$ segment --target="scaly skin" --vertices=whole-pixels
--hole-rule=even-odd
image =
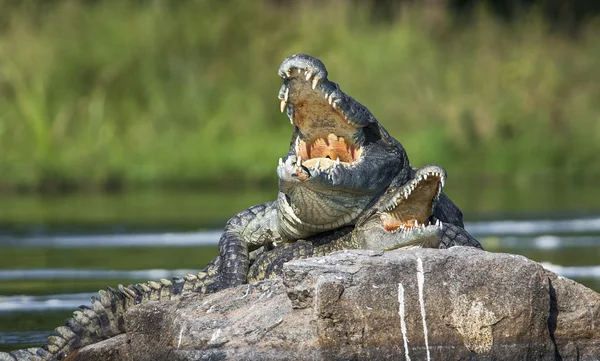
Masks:
[[[92,309],[81,307],[65,325],[57,329],[59,336],[49,338],[46,350],[39,348],[15,351],[9,354],[0,353],[0,360],[61,360],[72,350],[124,332],[124,312],[133,305],[146,301],[178,298],[183,291],[213,292],[247,282],[249,263],[248,253],[272,242],[292,241],[325,232],[346,232],[351,235],[350,241],[356,243],[360,241],[357,236],[363,228],[358,227],[352,232],[352,226],[364,218],[364,227],[370,226],[369,218],[386,211],[373,206],[389,187],[391,193],[416,176],[417,171],[411,168],[406,153],[400,143],[390,136],[365,107],[341,91],[338,85],[328,80],[326,68],[319,60],[305,55],[296,55],[285,59],[279,71],[285,82],[280,95],[294,128],[289,152],[277,169],[280,190],[277,200],[252,207],[239,213],[228,222],[219,243],[220,255],[200,274],[177,278],[172,281],[151,282],[101,291],[100,298],[92,298]],[[442,193],[433,208],[433,216],[444,223],[440,246],[467,244],[479,245],[463,230],[461,211]],[[328,252],[338,249],[340,243],[344,244],[345,236],[336,236],[336,241],[321,245],[317,252]],[[274,259],[258,260],[254,265],[283,263],[286,256]],[[362,237],[366,243],[354,248],[371,247],[368,237]],[[327,241],[327,233],[313,238]]]
[[[257,259],[250,267],[247,278],[250,283],[280,275],[284,263],[291,260],[325,255],[337,251],[353,249],[367,249],[381,251],[386,251],[402,248],[422,247],[427,248],[447,248],[455,246],[469,246],[482,249],[480,243],[462,228],[450,223],[442,222],[434,216],[433,210],[440,197],[446,177],[445,170],[439,166],[431,165],[417,169],[414,178],[400,187],[390,189],[371,207],[369,212],[362,216],[354,227],[350,226],[309,237],[305,240],[282,244],[262,253],[257,252],[253,256]]]
[[[446,248],[457,245],[481,247],[479,243],[462,228],[449,223],[438,222],[432,212],[439,199],[446,176],[445,171],[437,166],[425,166],[416,171],[413,179],[398,188],[390,188],[357,223],[355,227],[347,226],[340,229],[323,233],[292,243],[286,243],[264,252],[258,256],[247,274],[247,282],[255,282],[280,275],[283,264],[290,260],[325,255],[335,251],[353,249],[389,250],[410,247],[431,247]],[[202,272],[171,280],[151,281],[126,287],[119,285],[117,289],[109,288],[99,291],[99,297],[91,297],[91,307],[81,306],[65,324],[56,329],[58,336],[50,336],[44,348],[33,348],[0,354],[0,361],[31,360],[62,360],[75,350],[125,332],[125,312],[133,306],[144,302],[177,299],[185,292],[210,293],[219,288],[220,279],[219,268],[222,259],[218,255]],[[267,244],[273,243],[276,239],[267,237],[263,241]],[[258,207],[255,212],[262,212],[264,208]]]
[[[91,307],[81,306],[74,312],[73,317],[67,320],[64,326],[56,327],[57,336],[50,336],[43,347],[12,351],[8,353],[0,352],[0,361],[16,361],[35,360],[46,361],[63,360],[74,350],[115,336],[125,332],[125,319],[126,311],[135,305],[149,301],[173,300],[179,298],[185,292],[210,293],[218,280],[217,273],[221,260],[218,256],[202,271],[197,274],[189,274],[184,277],[174,277],[171,281],[163,279],[158,282],[150,281],[125,287],[120,285],[116,289],[109,287],[105,290],[99,290],[99,297],[91,297]]]
[[[337,84],[329,80],[327,70],[321,60],[302,54],[287,57],[282,63],[278,72],[284,81],[279,93],[282,111],[286,112],[294,128],[289,151],[277,168],[279,191],[277,200],[242,211],[228,222],[219,244],[220,252],[223,259],[220,271],[221,277],[218,286],[224,288],[235,286],[245,282],[248,266],[248,253],[263,246],[265,240],[292,241],[355,224],[370,208],[389,187],[400,187],[413,177],[415,172],[402,145],[388,133],[367,108],[342,91]],[[464,228],[461,211],[442,193],[433,212],[438,220]]]

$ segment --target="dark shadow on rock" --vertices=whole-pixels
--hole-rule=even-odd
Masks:
[[[548,278],[548,284],[550,300],[550,307],[548,319],[548,328],[551,340],[554,346],[555,361],[562,361],[563,359],[558,349],[558,346],[555,339],[554,333],[557,327],[558,309],[557,304],[556,291],[552,284],[550,278]]]

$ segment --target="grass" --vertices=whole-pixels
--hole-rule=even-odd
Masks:
[[[41,2],[0,0],[0,186],[8,191],[73,188],[98,189],[118,187],[202,185],[227,186],[275,184],[276,160],[287,152],[291,129],[286,117],[278,112],[277,93],[281,83],[275,72],[284,57],[301,51],[323,59],[333,80],[372,111],[382,124],[405,145],[413,164],[442,163],[453,177],[485,176],[529,184],[547,176],[591,178],[600,175],[600,84],[600,49],[597,45],[598,22],[583,25],[577,39],[550,31],[544,20],[533,12],[507,24],[482,12],[465,25],[446,17],[433,21],[418,9],[409,10],[392,23],[375,23],[361,6],[347,2],[328,2],[316,11],[309,1],[281,7],[265,1],[237,1],[127,2],[108,0],[86,4],[79,1]]]

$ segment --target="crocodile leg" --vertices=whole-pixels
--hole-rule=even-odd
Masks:
[[[442,222],[435,217],[435,206],[439,199],[446,177],[445,170],[438,166],[430,165],[417,169],[412,179],[400,187],[391,187],[386,192],[357,223],[356,227],[346,227],[333,231],[323,233],[290,243],[283,244],[270,251],[259,254],[248,271],[248,282],[253,282],[261,279],[274,277],[281,274],[283,264],[291,260],[325,255],[336,251],[354,249],[389,250],[412,247],[445,248],[456,246],[468,246],[482,248],[478,241],[462,228],[451,223]]]
[[[209,290],[213,292],[245,283],[248,270],[248,256],[249,252],[261,246],[268,241],[273,242],[279,239],[276,226],[277,218],[277,212],[276,203],[273,201],[251,207],[239,213],[229,220],[219,241],[219,246],[221,262],[217,279],[218,279]]]
[[[457,226],[453,224],[444,223],[443,232],[440,243],[439,248],[444,249],[456,246],[468,246],[483,249],[480,243],[463,228]]]

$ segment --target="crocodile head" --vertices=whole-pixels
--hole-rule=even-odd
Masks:
[[[366,108],[352,99],[342,92],[337,84],[327,79],[327,70],[320,60],[306,56],[298,55],[287,58],[281,65],[279,75],[285,80],[279,94],[281,112],[286,111],[289,118],[295,129],[295,136],[292,144],[297,163],[308,168],[331,169],[335,164],[347,167],[361,159],[364,134],[362,128],[374,122],[374,118]],[[310,176],[299,171],[299,176]]]
[[[360,244],[362,248],[377,250],[388,250],[405,247],[417,247],[438,248],[442,233],[442,223],[433,216],[433,209],[440,195],[446,179],[446,173],[444,169],[435,165],[430,165],[418,169],[412,179],[400,187],[391,187],[378,201],[372,208],[372,212],[365,216],[365,220],[358,223],[353,233],[353,242]]]
[[[410,172],[408,159],[402,146],[388,134],[367,108],[342,91],[338,85],[328,79],[328,73],[322,61],[307,55],[299,54],[285,59],[278,70],[284,81],[279,93],[281,110],[286,112],[294,128],[290,149],[285,158],[280,160],[278,168],[280,195],[278,199],[279,215],[281,227],[280,232],[284,237],[298,239],[353,223],[385,190],[403,170],[407,180]]]

